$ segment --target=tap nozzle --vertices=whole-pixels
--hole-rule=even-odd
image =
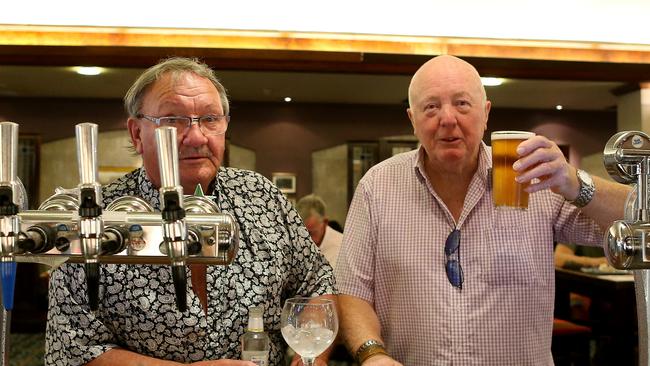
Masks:
[[[163,194],[163,208],[162,212],[163,226],[163,239],[167,248],[167,254],[171,260],[172,268],[172,273],[176,296],[176,300],[179,311],[184,312],[187,308],[186,286],[187,282],[187,277],[185,265],[185,261],[187,257],[187,228],[185,220],[185,212],[179,202],[180,195],[175,191],[170,191]]]
[[[184,312],[187,308],[187,300],[186,296],[187,286],[187,277],[185,263],[187,256],[187,229],[183,204],[183,189],[180,185],[178,162],[177,135],[175,127],[161,127],[156,130],[156,136],[160,182],[161,210],[163,225],[163,238],[172,267],[172,273],[176,295],[177,310]]]
[[[101,207],[97,204],[94,189],[86,188],[82,188],[80,194],[79,221],[79,236],[82,250],[85,262],[87,289],[89,306],[92,311],[97,311],[99,302],[99,260],[100,246],[103,235],[103,222],[101,216]]]
[[[97,156],[97,145],[98,125],[90,123],[76,124],[76,140],[80,182],[79,187],[79,236],[85,263],[88,299],[90,308],[93,312],[98,309],[99,299],[99,258],[100,246],[103,235],[103,222],[101,217],[102,211],[100,204],[102,200],[101,193],[101,187],[98,181]]]

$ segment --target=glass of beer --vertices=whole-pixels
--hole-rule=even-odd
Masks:
[[[516,149],[519,144],[525,140],[535,135],[534,133],[522,131],[496,131],[491,133],[492,161],[493,165],[492,169],[493,199],[496,208],[504,208],[527,209],[529,194],[524,190],[529,183],[521,184],[515,181],[517,174],[512,167],[514,163],[519,158]]]

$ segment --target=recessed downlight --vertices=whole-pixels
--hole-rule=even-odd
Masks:
[[[78,67],[74,67],[74,71],[79,74],[81,75],[92,76],[98,75],[104,72],[105,70],[104,68],[92,66],[93,67],[83,66],[76,66]]]
[[[484,86],[499,86],[499,85],[503,84],[504,80],[503,78],[491,77],[481,77],[481,81]]]

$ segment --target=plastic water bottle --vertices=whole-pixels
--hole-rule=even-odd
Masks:
[[[263,317],[263,307],[249,307],[249,317],[247,331],[241,338],[242,350],[242,360],[246,360],[254,362],[257,366],[268,366],[269,362],[270,340],[266,332],[264,332]]]

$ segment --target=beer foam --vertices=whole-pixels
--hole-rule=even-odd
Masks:
[[[498,131],[491,133],[491,140],[517,139],[526,139],[535,136],[535,133],[526,131]]]

